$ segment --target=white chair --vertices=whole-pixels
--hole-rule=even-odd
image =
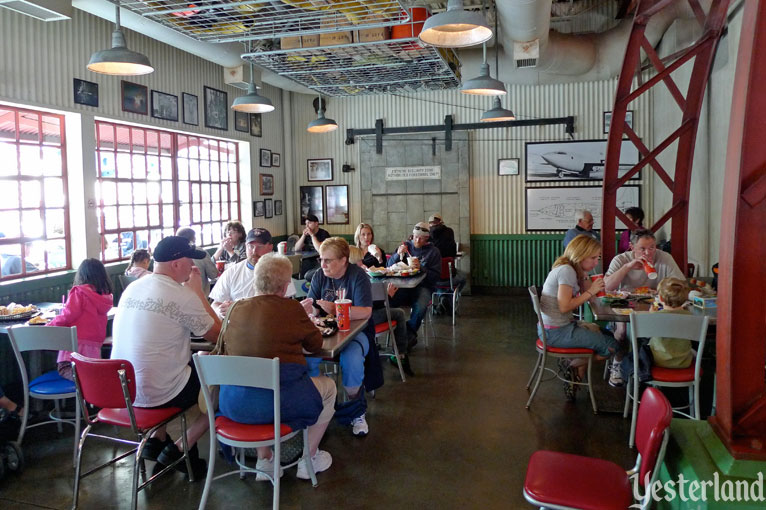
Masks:
[[[211,433],[208,469],[199,510],[205,509],[213,480],[238,473],[242,479],[246,473],[262,473],[268,476],[273,485],[273,509],[279,509],[280,485],[280,467],[281,443],[298,434],[302,430],[293,430],[286,425],[281,424],[280,405],[280,371],[278,358],[268,359],[254,357],[207,355],[194,354],[193,358],[208,411],[209,429]],[[273,391],[274,424],[254,425],[241,424],[222,416],[215,417],[215,406],[210,391],[211,385],[233,385],[268,389]],[[253,448],[273,445],[274,451],[274,472],[268,473],[246,466],[244,448]],[[217,443],[216,439],[222,443],[238,449],[236,462],[239,468],[213,477],[215,465]],[[304,461],[314,487],[318,486],[310,456],[307,429],[302,429],[304,447],[302,458],[281,468],[288,468]]]
[[[375,324],[375,333],[376,339],[382,336],[386,336],[386,342],[392,346],[393,355],[395,356],[402,382],[406,381],[401,361],[401,356],[395,338],[394,329],[397,325],[396,321],[391,319],[391,315],[387,289],[387,284],[380,282],[372,282],[371,286],[372,292],[372,300],[376,302],[380,301],[384,302],[387,320],[379,324]],[[379,355],[385,357],[390,356],[391,352],[380,351]]]
[[[633,399],[629,446],[633,447],[635,440],[637,411],[639,403],[638,394],[639,390],[638,371],[638,338],[660,337],[686,339],[697,343],[696,356],[689,368],[671,369],[653,366],[651,370],[651,379],[646,384],[658,387],[688,387],[689,405],[673,409],[673,412],[692,419],[700,419],[699,396],[702,357],[708,328],[708,316],[703,316],[669,313],[637,313],[632,311],[630,315],[630,326],[634,368],[632,377],[628,381],[624,411],[624,417],[628,417],[629,401]],[[684,413],[678,410],[688,408],[690,413]]]
[[[595,353],[592,349],[582,348],[560,348],[548,346],[546,332],[540,308],[540,303],[536,287],[532,285],[528,288],[542,333],[536,342],[536,348],[538,355],[535,365],[526,386],[528,391],[534,379],[535,382],[525,408],[529,409],[542,379],[543,372],[548,371],[558,379],[570,384],[586,386],[589,394],[594,414],[598,412],[596,402],[591,383],[591,374],[592,364]],[[555,359],[562,358],[571,359],[584,358],[588,359],[586,382],[572,381],[561,377],[557,371],[546,366],[548,356]]]

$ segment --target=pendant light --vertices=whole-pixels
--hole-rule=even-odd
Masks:
[[[321,94],[319,94],[319,99],[318,118],[308,123],[307,131],[313,133],[325,133],[335,131],[338,127],[337,123],[332,119],[328,119],[324,117],[325,109],[322,101]]]
[[[251,113],[267,113],[275,110],[273,103],[266,97],[258,94],[254,78],[253,64],[251,60],[250,65],[250,81],[246,94],[235,99],[232,104],[231,109],[237,111]]]
[[[116,11],[115,24],[115,29],[112,34],[112,45],[111,49],[99,51],[93,53],[87,66],[88,69],[94,72],[102,74],[126,76],[137,75],[142,75],[152,73],[154,69],[145,55],[127,49],[124,35],[121,30],[120,23],[120,2],[118,0],[115,4]]]
[[[425,22],[422,30],[418,36],[423,43],[438,47],[458,48],[472,46],[488,41],[493,34],[482,13],[463,10],[463,0],[448,0],[447,11],[429,17]]]
[[[506,95],[504,83],[490,76],[490,71],[486,56],[486,42],[483,45],[483,62],[481,65],[479,76],[465,82],[460,89],[461,93],[467,94],[491,96]]]
[[[510,110],[502,108],[500,97],[495,97],[493,101],[493,108],[483,113],[481,117],[481,122],[494,122],[515,120],[515,114]]]

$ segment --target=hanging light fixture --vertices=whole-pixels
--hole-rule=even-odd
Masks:
[[[486,42],[483,45],[483,63],[481,64],[479,76],[465,82],[460,89],[461,92],[466,94],[491,96],[506,95],[504,83],[490,76],[490,71],[486,56]]]
[[[146,56],[140,53],[129,50],[126,46],[125,38],[120,26],[120,2],[118,0],[115,4],[116,11],[115,24],[115,29],[112,33],[112,47],[107,50],[98,51],[93,53],[87,66],[88,69],[94,72],[104,74],[125,76],[151,74],[154,70]]]
[[[481,122],[494,122],[515,120],[515,114],[510,110],[501,107],[501,101],[499,97],[495,97],[493,101],[493,108],[483,113],[481,117]]]
[[[463,0],[448,0],[447,11],[432,16],[427,19],[419,35],[420,41],[433,46],[455,48],[473,46],[485,42],[491,38],[493,33],[482,13],[463,10]]]
[[[231,109],[237,111],[251,113],[267,113],[275,110],[273,103],[266,97],[258,94],[256,85],[254,79],[254,71],[252,61],[250,61],[250,81],[246,94],[235,99],[232,104]]]
[[[307,131],[313,133],[326,133],[338,129],[338,126],[335,120],[325,118],[324,114],[325,110],[320,93],[319,97],[318,118],[308,123]]]

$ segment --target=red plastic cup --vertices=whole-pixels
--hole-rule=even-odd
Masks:
[[[594,281],[601,279],[603,279],[603,274],[597,274],[589,276],[593,282]],[[604,290],[603,289],[595,296],[599,297],[606,296],[606,294]]]
[[[339,331],[346,331],[350,330],[350,312],[351,300],[347,299],[335,300],[336,312],[336,319]]]
[[[655,280],[658,276],[655,267],[651,263],[647,261],[643,261],[643,266],[648,278],[651,280]]]
[[[217,262],[216,260],[216,267],[218,271],[218,275],[220,276],[223,272],[224,271],[226,262],[222,260],[218,260]]]

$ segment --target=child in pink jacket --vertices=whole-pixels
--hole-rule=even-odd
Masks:
[[[78,347],[78,352],[86,357],[101,358],[101,347],[106,337],[107,313],[113,305],[112,288],[111,281],[106,272],[104,265],[98,259],[90,258],[81,262],[74,279],[73,286],[69,293],[68,298],[62,313],[53,319],[47,326],[77,327]],[[72,381],[71,362],[70,351],[59,351],[58,360],[58,371],[61,376]]]

